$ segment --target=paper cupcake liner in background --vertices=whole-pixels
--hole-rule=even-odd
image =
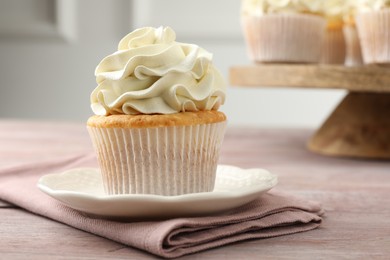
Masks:
[[[320,63],[325,64],[344,64],[346,57],[346,44],[342,27],[338,28],[333,28],[325,29],[324,37],[323,39],[321,56]]]
[[[103,178],[104,188],[107,194],[142,194],[175,195],[212,191],[214,187],[216,171],[220,148],[224,135],[226,122],[186,126],[182,126],[147,128],[105,128],[87,127],[96,151]]]
[[[386,9],[379,11],[373,11],[365,13],[359,13],[356,17],[356,22],[361,45],[364,63],[368,64],[377,63],[390,63],[390,9]]]
[[[318,63],[320,58],[322,41],[326,22],[325,19],[319,16],[307,14],[269,14],[262,16],[242,16],[242,26],[247,45],[248,55],[253,61],[260,62],[283,62],[306,63]]]
[[[346,54],[345,65],[350,66],[358,66],[363,64],[363,60],[362,55],[360,43],[357,30],[355,25],[344,25],[343,30],[346,46]]]

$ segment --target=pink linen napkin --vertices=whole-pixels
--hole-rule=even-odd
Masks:
[[[243,240],[259,238],[266,238],[306,231],[317,228],[321,224],[322,207],[317,203],[303,200],[275,192],[270,192],[260,197],[256,200],[233,210],[213,216],[186,218],[179,218],[157,221],[131,222],[119,222],[105,219],[91,218],[66,206],[54,199],[41,192],[36,186],[38,180],[42,175],[79,167],[98,167],[94,155],[83,155],[45,163],[40,163],[4,169],[0,169],[0,198],[34,213],[44,216],[82,230],[167,258],[173,258],[185,255]]]

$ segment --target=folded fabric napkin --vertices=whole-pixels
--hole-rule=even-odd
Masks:
[[[306,231],[316,228],[321,224],[322,207],[317,203],[296,198],[275,192],[268,192],[254,201],[238,208],[218,215],[203,217],[179,218],[157,221],[129,222],[120,222],[104,219],[92,218],[70,208],[41,192],[36,185],[38,180],[42,175],[79,167],[98,167],[94,155],[84,155],[45,163],[40,163],[4,169],[0,169],[0,198],[34,213],[41,215],[77,228],[151,253],[163,257],[172,258],[244,240],[258,238],[266,238]]]

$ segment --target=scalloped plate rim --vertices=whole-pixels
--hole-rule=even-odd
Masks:
[[[221,166],[241,171],[257,171],[258,174],[267,174],[268,180],[261,180],[261,185],[253,186],[227,191],[218,191],[199,193],[194,193],[175,196],[165,196],[149,194],[131,194],[109,195],[95,195],[87,192],[73,191],[62,189],[53,189],[44,181],[48,178],[64,177],[78,171],[95,171],[98,175],[99,168],[76,168],[57,173],[46,174],[39,179],[37,185],[40,190],[53,198],[74,209],[81,211],[85,213],[103,217],[125,217],[129,218],[138,217],[159,217],[155,214],[151,215],[145,214],[140,214],[129,212],[126,214],[122,213],[108,212],[102,213],[101,211],[92,209],[86,206],[82,207],[76,205],[72,201],[76,199],[89,202],[93,204],[103,205],[111,203],[120,204],[126,204],[131,207],[131,204],[143,202],[153,205],[158,204],[163,204],[171,207],[175,205],[179,205],[187,202],[195,204],[211,202],[226,202],[226,200],[232,200],[236,202],[233,207],[224,206],[223,209],[207,210],[199,210],[200,215],[204,215],[207,211],[212,214],[237,207],[250,202],[262,194],[273,188],[277,183],[277,176],[264,169],[258,168],[243,169],[235,166],[227,165],[218,165],[219,170]],[[187,216],[187,213],[178,211],[177,213],[172,212],[172,214],[162,213],[161,216],[164,217]],[[195,209],[195,213],[188,214],[188,216],[197,215]],[[239,198],[243,201],[238,203]]]

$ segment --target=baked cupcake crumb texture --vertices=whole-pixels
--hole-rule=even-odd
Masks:
[[[164,115],[123,115],[101,116],[96,115],[89,118],[86,124],[91,127],[116,128],[134,128],[157,127],[182,126],[187,126],[191,125],[204,124],[216,123],[226,121],[226,117],[224,113],[219,111],[212,110],[208,111],[188,112],[183,112],[174,114]]]

